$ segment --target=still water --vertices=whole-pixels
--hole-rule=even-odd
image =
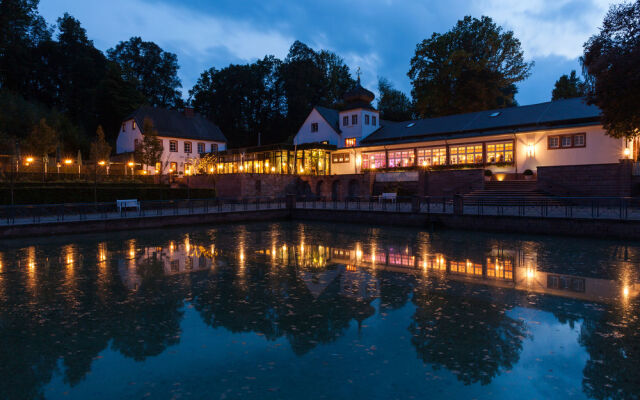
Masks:
[[[440,232],[333,224],[285,222],[22,240],[0,243],[0,399],[235,399],[359,399],[462,398],[496,399],[603,398],[634,399],[640,395],[640,244],[580,239],[517,236],[447,231]]]

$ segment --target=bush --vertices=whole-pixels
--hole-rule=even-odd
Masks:
[[[484,176],[487,177],[491,177],[493,174],[491,170],[485,170],[484,172]]]
[[[528,176],[533,176],[533,171],[529,169],[526,169],[523,174],[523,175]]]

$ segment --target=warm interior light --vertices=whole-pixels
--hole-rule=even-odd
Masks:
[[[627,158],[629,158],[631,154],[631,149],[627,148],[625,148],[624,151],[624,156]]]
[[[33,157],[27,157],[26,160],[27,163],[32,163],[34,161]]]
[[[129,161],[127,165],[130,167],[133,167],[134,165],[134,163],[130,161],[130,163]]]
[[[499,181],[503,181],[505,179],[506,175],[507,174],[496,174],[496,179]]]
[[[73,163],[73,160],[71,159],[65,159],[64,162],[64,164],[69,165]]]
[[[104,161],[99,161],[98,164],[102,166],[103,166],[107,163]]]
[[[275,172],[275,167],[271,167],[271,172]]]
[[[239,171],[242,172],[243,170],[244,169],[242,165],[239,166]]]
[[[422,164],[425,168],[428,164],[426,160],[425,159],[422,163]]]

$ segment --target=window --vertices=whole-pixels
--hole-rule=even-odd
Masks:
[[[344,116],[343,119],[343,126],[348,126],[349,122],[349,120],[348,116]]]
[[[133,120],[132,123],[132,129],[135,130],[137,126],[137,125],[135,120]]]
[[[372,116],[372,125],[375,126],[376,126],[377,122],[377,118],[376,116]]]
[[[417,149],[417,157],[418,165],[426,167],[428,166],[445,165],[446,163],[446,147],[436,147],[432,148],[427,148]]]
[[[178,142],[176,141],[170,141],[169,144],[170,152],[177,152],[178,150],[177,151],[178,146]]]
[[[358,123],[358,116],[356,115],[352,115],[351,120],[352,125],[357,125]]]
[[[585,279],[581,278],[576,278],[554,275],[547,275],[547,287],[552,289],[556,289],[577,292],[585,292]]]
[[[170,166],[169,172],[172,173],[176,173],[177,171],[177,164],[176,162],[172,162],[171,161]]]
[[[486,144],[487,160],[488,163],[513,162],[513,144],[512,140],[507,142],[492,142]]]
[[[203,143],[198,143],[197,146],[198,154],[202,154],[206,152],[205,148],[205,144]]]
[[[311,132],[318,132],[319,128],[318,124],[316,121],[315,123],[311,123]]]
[[[406,167],[414,165],[415,158],[414,149],[404,149],[406,150],[389,151],[388,156],[388,165],[390,168],[399,167]]]
[[[365,125],[369,125],[370,123],[370,117],[369,115],[365,115],[364,118]]]
[[[192,151],[192,143],[190,142],[184,142],[184,152],[187,153],[191,153]]]
[[[211,146],[211,152],[217,152],[218,150],[218,144],[214,143],[212,143]]]
[[[575,134],[548,136],[548,149],[571,148],[578,148],[586,146],[586,137],[585,133],[579,133]]]
[[[348,153],[334,153],[332,156],[332,162],[335,163],[348,163],[350,160],[350,154]]]
[[[362,159],[362,168],[367,169],[386,168],[386,153],[383,151],[379,152],[375,152],[367,153],[363,154]]]
[[[355,147],[356,145],[356,138],[346,138],[345,141],[345,147]]]
[[[482,144],[471,144],[467,145],[451,146],[450,149],[450,165],[463,164],[478,164],[483,162],[483,148]]]

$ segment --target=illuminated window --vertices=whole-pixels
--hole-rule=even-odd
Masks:
[[[170,164],[170,168],[169,172],[172,173],[176,173],[177,171],[177,163],[175,162],[171,162]]]
[[[192,151],[192,143],[190,142],[184,142],[184,152],[187,153],[191,153]]]
[[[356,145],[356,138],[346,138],[345,141],[345,147],[355,147]]]
[[[365,125],[369,125],[370,123],[370,117],[369,115],[365,115],[364,118]]]
[[[512,140],[507,142],[502,142],[496,143],[494,142],[486,144],[487,158],[487,163],[513,162],[513,144]]]
[[[407,149],[405,150],[390,151],[388,155],[388,165],[390,168],[399,167],[405,167],[414,166],[415,156],[413,149]]]
[[[176,141],[171,141],[170,140],[169,145],[170,152],[177,152],[178,146],[178,142]]]
[[[446,147],[438,147],[436,148],[422,148],[417,149],[417,156],[418,166],[427,166],[446,165]]]
[[[348,126],[349,124],[349,120],[348,116],[344,116],[343,119],[343,126]]]
[[[311,123],[311,132],[318,132],[319,128],[319,126],[317,122],[313,122],[315,123]]]
[[[450,146],[450,164],[454,165],[459,164],[479,164],[483,162],[483,146],[480,144],[471,144],[467,145]]]
[[[202,154],[206,152],[205,148],[205,144],[203,143],[198,143],[197,145],[197,149],[199,154]]]
[[[386,168],[386,153],[383,151],[379,152],[364,153],[362,157],[362,169],[373,169]]]
[[[352,115],[351,121],[352,125],[357,125],[358,123],[358,116],[354,114],[355,115]]]
[[[135,130],[137,126],[135,119],[133,122],[132,120],[132,129]]]
[[[348,153],[334,153],[332,156],[332,162],[335,163],[348,163],[350,160],[350,154]]]

